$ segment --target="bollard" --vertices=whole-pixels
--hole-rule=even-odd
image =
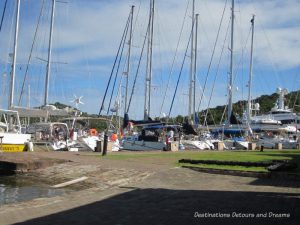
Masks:
[[[30,152],[34,151],[33,147],[33,143],[30,141],[29,140],[26,144],[26,151],[32,151]]]
[[[275,149],[280,150],[282,150],[282,143],[276,143],[275,145]]]
[[[179,146],[178,142],[171,142],[170,145],[170,151],[174,151],[172,152],[177,151],[179,150]]]
[[[103,149],[102,156],[106,155],[107,151],[108,137],[108,136],[106,133],[104,136],[104,140]]]
[[[256,148],[256,143],[249,142],[248,145],[248,150],[255,150]]]
[[[3,143],[2,143],[4,136],[0,136],[0,151],[3,152]]]
[[[217,150],[222,151],[224,150],[224,142],[217,142]]]
[[[263,144],[261,147],[260,145],[260,152],[263,152],[264,148]]]
[[[101,152],[102,150],[102,142],[101,141],[97,141],[96,143],[95,152]]]

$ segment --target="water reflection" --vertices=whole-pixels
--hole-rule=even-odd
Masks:
[[[20,175],[13,175],[11,176],[0,176],[0,205],[18,202],[26,201],[37,198],[44,197],[50,197],[66,193],[66,189],[54,189],[50,187],[51,186],[46,183],[28,176]]]

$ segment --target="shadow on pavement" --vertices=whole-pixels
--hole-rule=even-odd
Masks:
[[[293,173],[298,174],[297,177],[299,178],[295,179],[290,178],[288,179],[279,177],[283,175],[279,174],[277,178],[276,175],[277,172],[273,172],[275,175],[275,177],[271,179],[258,179],[250,183],[252,185],[272,186],[281,187],[300,188],[300,179],[299,181],[300,173],[300,156],[297,154],[286,153],[284,154],[279,154],[276,156],[291,157],[290,162],[297,164],[298,167],[296,169],[288,171],[281,171],[280,174],[281,172],[284,176],[285,173]]]
[[[258,178],[250,183],[250,185],[261,186],[266,186],[281,187],[296,188],[300,188],[300,181],[298,180],[287,179],[281,178]]]
[[[300,200],[299,195],[295,194],[262,192],[247,192],[192,190],[147,189],[136,189],[116,196],[76,208],[50,215],[26,221],[18,224],[27,225],[53,225],[68,224],[77,225],[81,224],[88,225],[110,224],[115,225],[119,224],[126,225],[144,224],[157,225],[162,224],[166,225],[187,224],[258,224],[297,224],[300,220]],[[290,218],[275,218],[273,214],[280,215],[290,215]],[[268,218],[255,218],[257,213],[265,214]],[[219,216],[223,215],[223,218],[213,218],[214,214]],[[254,218],[247,218],[253,214]],[[226,214],[230,218],[224,218]]]

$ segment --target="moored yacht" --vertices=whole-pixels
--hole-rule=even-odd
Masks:
[[[177,144],[180,138],[181,127],[178,125],[171,125],[157,124],[155,125],[149,125],[143,126],[141,133],[139,135],[135,135],[125,136],[122,141],[122,145],[124,150],[131,150],[135,151],[139,150],[143,151],[162,150],[170,150],[170,143],[175,143],[177,151],[179,147]]]
[[[300,128],[300,115],[294,112],[284,104],[284,96],[288,93],[287,89],[277,88],[277,92],[279,95],[279,97],[275,105],[268,114],[258,115],[259,116],[254,116],[251,118],[255,121],[262,121],[268,119],[272,119],[279,122],[284,125],[289,125],[293,126],[297,129],[299,130]]]
[[[32,150],[32,146],[30,141],[31,139],[31,135],[29,134],[22,134],[21,131],[21,126],[19,117],[18,112],[10,110],[5,110],[1,109],[0,112],[0,120],[4,122],[0,122],[0,151],[7,152],[20,152],[28,150]]]

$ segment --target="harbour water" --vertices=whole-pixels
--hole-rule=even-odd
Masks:
[[[59,189],[51,188],[51,186],[40,180],[29,177],[25,175],[12,175],[10,176],[0,176],[0,206],[6,204],[26,201],[31,200],[36,198],[49,197],[61,195],[68,191],[65,189]]]

